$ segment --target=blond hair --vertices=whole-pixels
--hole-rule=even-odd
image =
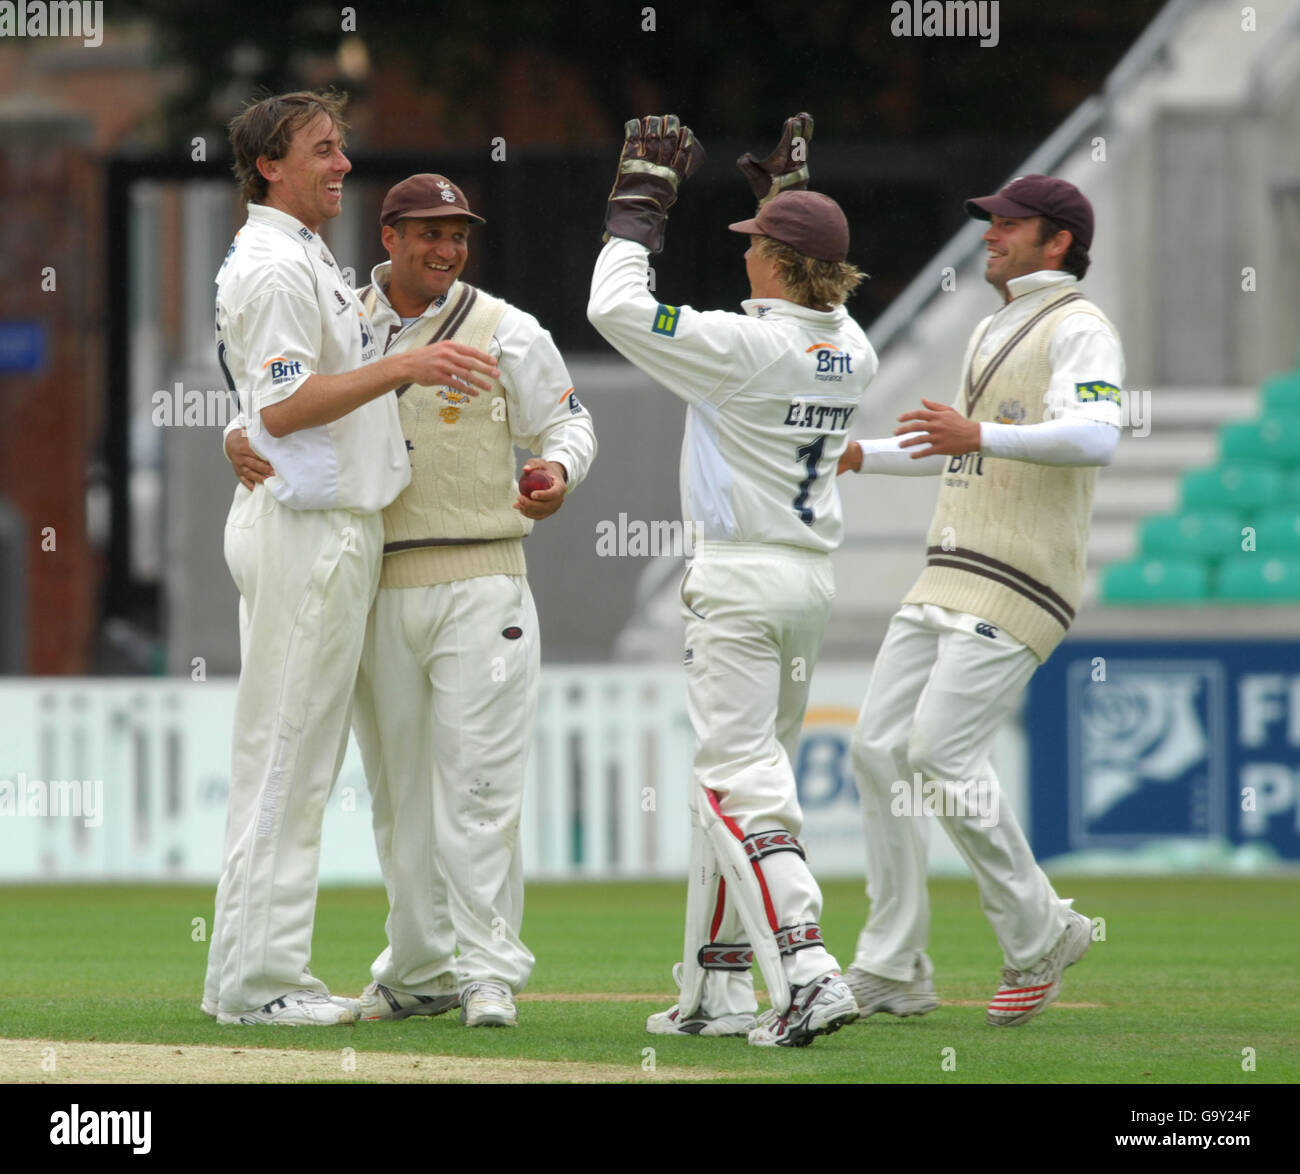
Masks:
[[[823,306],[838,306],[844,303],[866,276],[855,266],[847,262],[819,260],[800,253],[793,248],[771,237],[759,236],[758,247],[759,255],[775,264],[777,275],[790,301],[812,308]]]

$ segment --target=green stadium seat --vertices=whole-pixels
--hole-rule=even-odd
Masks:
[[[1184,513],[1205,510],[1228,510],[1239,511],[1267,509],[1281,502],[1283,482],[1282,473],[1274,467],[1258,465],[1225,465],[1214,468],[1194,471],[1184,474],[1182,485]]]
[[[1288,506],[1300,506],[1300,470],[1294,470],[1284,478],[1279,505]]]
[[[1143,522],[1140,531],[1139,546],[1142,556],[1155,558],[1170,557],[1178,559],[1195,558],[1218,559],[1241,553],[1242,525],[1235,514],[1224,511],[1203,511],[1150,517]]]
[[[1183,559],[1157,559],[1153,558],[1113,564],[1107,567],[1103,576],[1100,595],[1103,603],[1111,605],[1151,605],[1204,603],[1208,595],[1208,568],[1204,563]]]
[[[1300,603],[1300,557],[1283,558],[1254,553],[1227,560],[1221,565],[1214,594],[1215,601],[1223,602],[1273,602]]]
[[[1300,508],[1291,508],[1271,511],[1260,518],[1256,528],[1256,552],[1267,557],[1300,557]]]
[[[1270,414],[1253,421],[1236,423],[1224,426],[1220,431],[1221,460],[1224,465],[1261,463],[1288,465],[1300,464],[1300,411],[1295,414]]]
[[[1300,371],[1292,371],[1271,376],[1263,382],[1263,407],[1266,414],[1300,414]]]

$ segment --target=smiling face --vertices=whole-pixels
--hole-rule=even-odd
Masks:
[[[384,226],[381,236],[383,244],[391,259],[389,298],[394,309],[404,317],[413,317],[423,313],[432,301],[448,292],[463,270],[468,259],[469,222],[465,216],[403,218],[393,226]]]
[[[342,135],[329,114],[321,113],[294,133],[284,158],[273,160],[260,156],[256,163],[268,186],[266,204],[293,216],[313,231],[319,231],[322,222],[339,215],[343,177],[351,170],[351,165],[344,153]]]
[[[1041,270],[1059,269],[1071,237],[1064,229],[1040,244],[1039,239],[1041,217],[1011,218],[993,215],[983,238],[987,246],[986,280],[1000,291],[1005,300],[1009,298],[1007,284],[1010,279]]]

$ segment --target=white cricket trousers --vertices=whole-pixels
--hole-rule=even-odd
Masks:
[[[827,554],[781,544],[702,542],[682,584],[688,712],[695,736],[693,809],[703,801],[699,787],[716,792],[722,813],[736,822],[744,836],[782,828],[797,837],[803,825],[793,766],[812,676],[834,595],[833,571]],[[782,851],[766,856],[761,863],[780,927],[820,923],[822,894],[806,862],[795,852]],[[753,1008],[752,973],[708,971],[702,1005],[712,1017]],[[839,968],[835,959],[819,944],[782,957],[789,983],[800,986]],[[730,899],[717,941],[748,941]]]
[[[391,909],[386,924],[388,945],[370,968],[376,982],[413,994],[441,994],[480,980],[499,980],[518,993],[529,979],[535,958],[520,939],[524,899],[519,829],[526,762],[537,708],[540,653],[537,612],[525,577],[493,574],[429,587],[381,589],[371,613],[357,686],[354,725],[371,790],[375,841]]]
[[[928,605],[904,605],[891,621],[877,657],[853,739],[852,760],[864,821],[869,918],[859,937],[853,965],[884,978],[905,982],[933,972],[927,950],[929,926],[926,825],[922,813],[928,803],[974,874],[984,909],[1010,966],[1024,970],[1043,957],[1066,927],[1068,903],[1060,901],[1035,859],[1009,805],[1004,804],[990,757],[994,739],[1039,663],[1032,650],[976,616]]]
[[[225,529],[225,559],[240,593],[241,670],[236,703],[224,862],[218,889],[203,1008],[230,1013],[254,1009],[293,989],[327,990],[309,971],[323,816],[346,749],[351,703],[369,609],[377,589],[383,538],[381,515],[339,510],[294,510],[280,504],[262,484],[251,491],[238,487]]]

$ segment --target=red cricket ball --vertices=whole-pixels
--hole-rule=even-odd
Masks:
[[[524,472],[519,481],[519,490],[524,497],[531,499],[531,495],[534,491],[550,489],[552,482],[552,478],[546,471],[539,469],[534,469]]]

